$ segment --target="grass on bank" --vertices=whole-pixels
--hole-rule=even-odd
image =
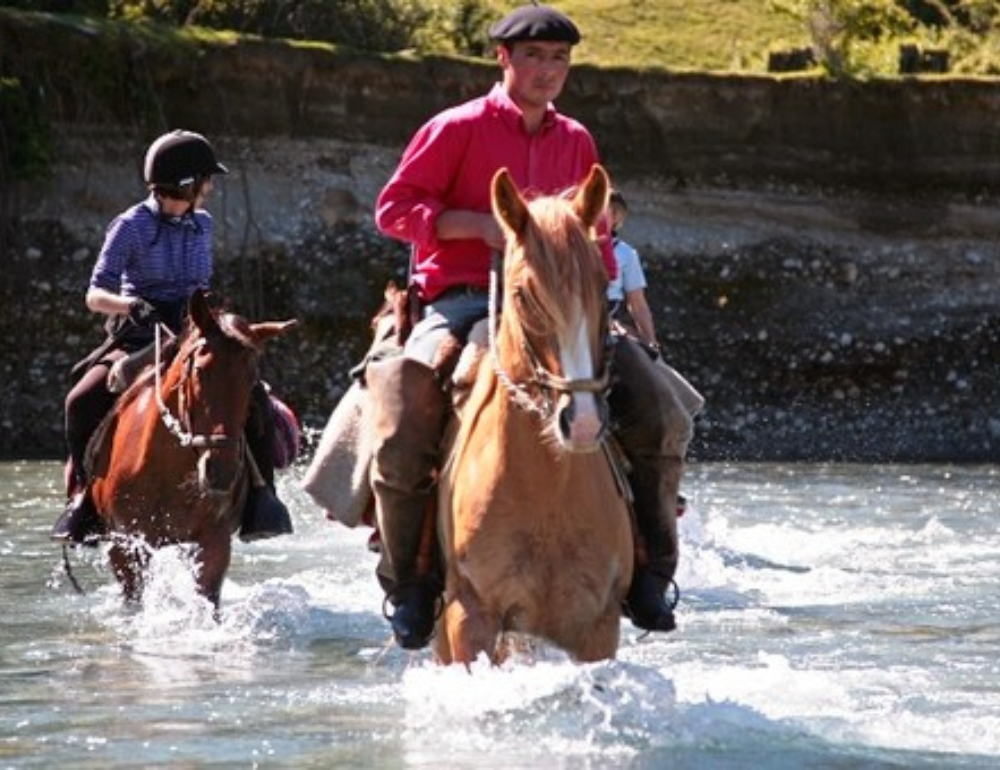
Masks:
[[[862,79],[900,76],[901,45],[915,46],[920,50],[945,50],[950,59],[947,75],[995,77],[1000,75],[1000,4],[993,0],[959,0],[941,5],[935,0],[923,0],[924,7],[978,9],[976,22],[959,23],[961,15],[955,12],[951,23],[938,26],[922,22],[906,11],[902,0],[548,0],[575,20],[585,37],[574,55],[575,61],[605,67],[758,74],[767,72],[768,53],[812,47],[818,58],[833,55],[810,72]],[[495,19],[524,0],[491,0]]]
[[[992,0],[953,0],[963,7],[987,4],[977,24],[955,22],[940,26],[924,24],[902,10],[903,0],[548,0],[576,21],[584,37],[574,56],[575,61],[599,67],[755,74],[766,73],[769,53],[812,47],[822,66],[814,66],[809,74],[859,78],[899,76],[901,45],[948,51],[951,75],[995,77],[1000,74],[1000,4]],[[248,36],[232,29],[295,40],[298,45],[348,46],[371,52],[455,55],[492,55],[485,36],[488,25],[525,0],[288,0],[287,6],[305,14],[268,15],[274,0],[207,0],[195,7],[224,9],[223,15],[184,15],[185,0],[160,0],[155,5],[142,0],[118,0],[103,19],[88,17],[87,23],[124,33],[226,45]],[[60,14],[79,21],[94,4],[90,0],[1,0],[0,5],[27,10],[59,6]],[[323,13],[310,18],[308,9]]]
[[[768,50],[808,45],[808,34],[791,18],[767,10],[766,0],[567,0],[556,5],[576,21],[584,37],[574,57],[575,61],[611,67],[748,72],[765,72]]]

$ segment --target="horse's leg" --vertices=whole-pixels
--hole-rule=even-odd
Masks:
[[[215,608],[217,616],[220,605],[222,584],[231,561],[232,544],[231,535],[226,531],[220,531],[207,538],[203,538],[199,543],[199,558],[200,568],[197,579],[197,585],[199,593],[209,600]]]
[[[619,642],[620,624],[619,610],[616,606],[612,611],[604,614],[598,620],[587,632],[581,635],[575,648],[568,650],[579,663],[592,662],[615,658]]]
[[[109,558],[113,572],[122,587],[123,595],[126,602],[130,604],[137,604],[141,602],[144,585],[144,575],[149,559],[148,552],[141,546],[134,544],[115,541],[109,549]]]
[[[450,635],[448,631],[447,614],[447,607],[438,621],[435,635],[432,642],[434,655],[437,662],[443,665],[449,665],[455,662],[450,640]]]
[[[465,586],[458,589],[455,596],[446,606],[442,620],[443,630],[447,637],[447,642],[452,658],[442,662],[471,664],[481,652],[486,652],[493,658],[495,654],[498,637],[501,629],[499,620],[490,617],[482,608],[471,587]]]

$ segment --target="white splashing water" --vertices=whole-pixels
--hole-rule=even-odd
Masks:
[[[95,767],[200,759],[240,764],[270,759],[305,766],[518,766],[575,767],[744,766],[912,766],[987,767],[1000,762],[1000,602],[996,588],[1000,574],[1000,475],[994,469],[707,466],[693,471],[686,490],[693,504],[682,522],[681,602],[677,634],[644,637],[625,623],[618,660],[581,666],[544,647],[495,667],[482,660],[468,668],[435,666],[427,653],[408,655],[391,645],[364,531],[347,531],[323,520],[287,478],[282,493],[292,503],[296,536],[236,548],[219,623],[194,589],[191,558],[176,548],[154,558],[142,609],[124,610],[99,553],[78,557],[80,577],[97,590],[81,600],[68,595],[46,552],[0,536],[0,580],[29,631],[6,637],[6,671],[17,654],[22,669],[52,666],[54,681],[70,681],[65,695],[45,687],[33,698],[69,714],[87,714],[87,730],[41,718],[31,699],[5,697],[12,747],[88,745]],[[24,601],[51,579],[47,606]],[[27,589],[12,577],[35,568],[40,577]],[[219,737],[209,745],[193,740],[199,729]],[[92,622],[73,618],[82,605]],[[80,758],[68,748],[53,759]]]

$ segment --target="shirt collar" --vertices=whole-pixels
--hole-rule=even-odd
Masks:
[[[521,109],[509,96],[502,83],[498,82],[494,85],[487,98],[489,103],[507,124],[524,129],[523,114]],[[554,106],[550,102],[547,106],[540,130],[546,130],[555,125],[557,112]]]
[[[160,202],[153,193],[144,200],[142,205],[146,207],[153,216],[163,223],[178,226],[184,226],[192,229],[201,230],[194,215],[193,209],[189,209],[186,213],[180,216],[174,216],[163,213]]]

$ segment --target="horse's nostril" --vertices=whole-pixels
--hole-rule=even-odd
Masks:
[[[199,480],[202,491],[207,493],[216,492],[225,492],[231,489],[239,471],[239,465],[235,461],[216,452],[205,452],[199,462]]]
[[[558,429],[560,437],[570,451],[594,451],[606,431],[606,407],[601,399],[590,393],[576,393],[561,400],[558,412]]]
[[[571,434],[573,420],[575,415],[575,411],[571,400],[558,409],[558,423],[560,434],[565,438],[569,438]]]

